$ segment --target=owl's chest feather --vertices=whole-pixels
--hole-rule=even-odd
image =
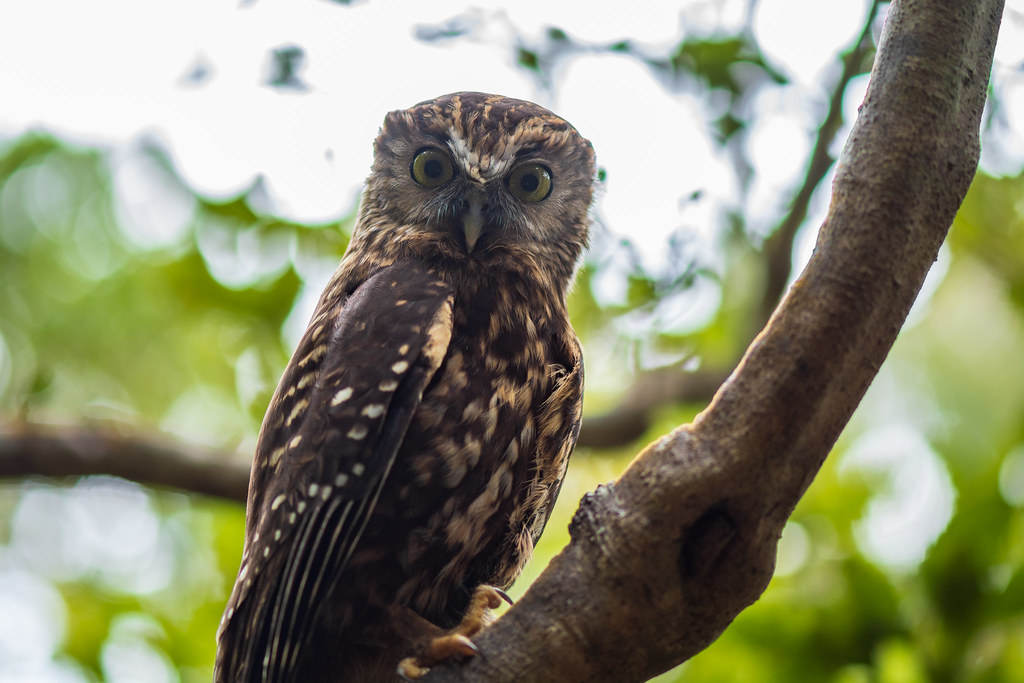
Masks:
[[[507,584],[512,579],[488,563],[498,547],[524,546],[518,539],[530,530],[516,527],[510,520],[513,509],[523,504],[534,478],[540,476],[536,453],[539,411],[550,394],[558,366],[547,332],[546,310],[534,315],[525,305],[518,310],[494,293],[495,306],[469,305],[461,309],[456,301],[452,342],[440,369],[425,392],[398,457],[390,507],[396,528],[404,528],[408,536],[397,559],[403,575],[409,577],[398,590],[395,601],[437,618],[436,611],[452,607],[452,593],[469,590],[480,582]]]

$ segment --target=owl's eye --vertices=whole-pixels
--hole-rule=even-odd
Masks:
[[[442,151],[432,148],[425,148],[416,153],[411,166],[411,175],[417,183],[427,188],[436,188],[449,181],[453,175],[453,167],[450,157]]]
[[[552,178],[550,170],[545,166],[534,163],[527,163],[519,166],[510,173],[507,180],[509,188],[514,195],[524,202],[533,203],[541,202],[550,195],[552,188]]]

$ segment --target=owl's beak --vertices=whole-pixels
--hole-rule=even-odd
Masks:
[[[470,197],[468,209],[463,215],[462,220],[465,239],[468,253],[472,252],[482,232],[484,223],[483,210],[483,198],[478,196]]]

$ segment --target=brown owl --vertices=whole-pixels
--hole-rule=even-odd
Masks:
[[[375,144],[375,157],[349,248],[323,295],[267,410],[251,471],[243,560],[218,633],[217,682],[388,681],[421,674],[436,661],[475,650],[469,640],[500,593],[519,575],[547,521],[577,437],[581,415],[583,368],[579,344],[567,318],[566,295],[587,236],[595,166],[592,147],[570,124],[535,103],[465,91],[388,114]]]

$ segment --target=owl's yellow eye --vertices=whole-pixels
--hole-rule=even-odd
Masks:
[[[416,153],[411,166],[411,175],[417,183],[427,188],[436,188],[448,182],[453,176],[453,167],[450,157],[442,151],[432,148],[425,148]]]
[[[530,203],[536,203],[544,200],[550,195],[552,188],[552,178],[550,170],[545,166],[534,163],[526,163],[515,168],[508,176],[508,186],[512,193],[521,200]]]

